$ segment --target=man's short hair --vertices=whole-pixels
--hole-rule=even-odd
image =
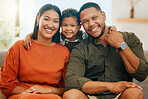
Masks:
[[[79,11],[79,15],[80,17],[80,13],[84,10],[88,8],[93,7],[100,11],[102,11],[100,7],[97,3],[92,2],[88,2],[88,3],[83,4]]]

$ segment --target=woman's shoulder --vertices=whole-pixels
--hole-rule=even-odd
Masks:
[[[12,46],[12,47],[23,46],[23,44],[24,40],[18,40],[15,42],[14,43]]]
[[[18,52],[19,53],[21,45],[22,47],[23,45],[23,41],[25,40],[19,40],[13,43],[13,44],[9,49],[7,53],[8,54],[16,53],[15,54],[15,56]]]
[[[63,51],[69,52],[68,48],[65,46],[59,43],[56,43],[56,47],[58,50],[58,51],[62,50]]]

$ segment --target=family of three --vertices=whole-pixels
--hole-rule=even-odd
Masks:
[[[4,63],[1,69],[1,77],[0,88],[3,94],[9,99],[114,99],[143,99],[142,88],[135,83],[132,82],[133,78],[141,81],[145,80],[148,74],[148,64],[146,61],[143,51],[142,44],[138,38],[134,33],[122,32],[117,31],[115,27],[109,27],[105,25],[106,17],[105,12],[101,10],[98,4],[91,2],[83,4],[78,13],[75,9],[68,9],[64,10],[61,15],[60,9],[56,6],[51,4],[47,4],[42,7],[37,14],[33,33],[27,35],[26,40],[20,40],[14,43],[13,45],[8,51],[5,58]],[[80,32],[80,22],[83,27],[86,33]],[[60,44],[60,36],[61,34],[62,39],[62,44]],[[60,34],[60,25],[62,30]]]

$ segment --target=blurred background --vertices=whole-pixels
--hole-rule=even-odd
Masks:
[[[11,45],[17,40],[26,38],[25,37],[25,36],[33,31],[34,24],[36,15],[39,9],[45,4],[50,3],[58,6],[62,12],[65,8],[74,8],[78,10],[82,5],[83,4],[87,2],[95,2],[99,4],[101,6],[102,10],[106,12],[106,18],[107,16],[106,24],[108,25],[112,25],[116,26],[119,31],[126,31],[135,33],[140,39],[143,44],[143,46],[144,50],[148,50],[148,43],[147,45],[148,39],[147,40],[148,34],[148,7],[148,0],[0,0],[0,50],[8,50]],[[131,8],[133,8],[133,16],[132,18],[130,17],[131,13]]]

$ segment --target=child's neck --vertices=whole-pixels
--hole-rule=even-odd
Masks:
[[[70,41],[75,41],[76,40],[76,36],[75,36],[71,38],[66,38]]]

